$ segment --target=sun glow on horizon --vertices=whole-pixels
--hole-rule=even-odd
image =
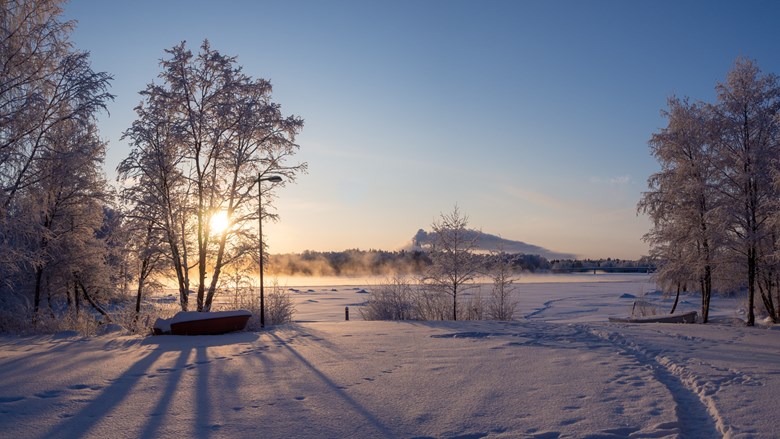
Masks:
[[[231,224],[226,211],[218,211],[212,215],[209,221],[210,228],[212,233],[217,234],[221,234],[231,226]]]

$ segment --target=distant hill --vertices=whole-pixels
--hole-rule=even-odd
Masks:
[[[542,256],[549,260],[560,259],[576,259],[576,255],[572,254],[556,252],[542,247],[520,241],[510,240],[494,235],[474,230],[469,230],[470,236],[477,236],[477,246],[478,250],[487,252],[494,251],[503,251],[507,253],[518,253]],[[415,235],[407,249],[418,249],[426,247],[430,245],[436,234],[420,229]]]

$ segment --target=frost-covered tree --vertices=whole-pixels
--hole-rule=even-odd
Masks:
[[[68,39],[74,24],[61,20],[63,2],[42,0],[16,1],[4,1],[0,13],[0,291],[21,300],[29,300],[34,320],[45,303],[67,296],[71,298],[73,280],[78,272],[96,273],[107,267],[103,255],[104,241],[95,234],[102,224],[102,207],[107,201],[107,186],[102,174],[104,146],[97,133],[95,117],[113,97],[107,92],[111,76],[91,69],[88,53],[75,50]]]
[[[769,254],[762,254],[762,247],[772,235],[770,223],[777,196],[773,182],[774,175],[777,171],[780,154],[780,123],[777,116],[780,109],[780,90],[776,75],[762,73],[754,60],[738,59],[725,82],[717,85],[717,103],[712,106],[714,127],[713,132],[713,143],[719,176],[717,184],[727,216],[729,247],[741,260],[740,264],[746,274],[746,283],[748,290],[748,306],[747,325],[752,326],[755,322],[754,306],[758,275],[762,260]]]
[[[487,304],[487,317],[492,320],[506,321],[510,321],[514,319],[518,304],[518,300],[514,295],[515,290],[514,285],[517,278],[512,268],[509,255],[502,251],[493,254],[493,259],[491,269],[488,273],[492,281],[490,297]]]
[[[706,106],[671,97],[668,102],[668,110],[663,112],[669,123],[650,139],[651,154],[660,162],[661,170],[648,179],[649,191],[644,193],[638,205],[638,210],[649,215],[653,223],[653,228],[644,238],[650,243],[652,256],[661,261],[656,278],[660,285],[666,289],[676,288],[679,296],[680,288],[690,284],[698,284],[702,297],[702,322],[707,323],[712,290],[713,270],[722,229],[717,207],[717,195],[713,187],[716,171],[713,165],[713,149],[710,143],[711,118]]]
[[[119,179],[125,183],[121,191],[131,234],[132,251],[138,261],[143,261],[150,257],[163,246],[167,247],[166,256],[175,275],[179,292],[180,305],[183,310],[188,310],[188,297],[190,286],[188,249],[192,246],[192,209],[187,202],[192,190],[185,174],[183,140],[165,100],[158,97],[150,96],[135,109],[139,117],[124,134],[124,138],[129,138],[133,147],[128,157],[122,161],[118,167]],[[142,272],[145,267],[140,268],[138,292],[142,294],[144,277]]]
[[[195,55],[182,43],[166,51],[169,57],[161,61],[160,84],[149,84],[142,93],[143,100],[136,110],[138,117],[125,134],[133,146],[131,154],[119,167],[120,177],[126,185],[125,196],[132,216],[145,216],[163,231],[178,281],[182,308],[187,309],[186,296],[190,286],[189,267],[196,267],[197,307],[198,311],[208,311],[217,290],[221,269],[257,249],[258,196],[256,190],[260,178],[270,174],[282,176],[283,182],[260,186],[264,203],[271,203],[275,187],[295,180],[296,176],[306,170],[306,164],[289,162],[299,149],[294,139],[304,124],[299,117],[282,115],[280,106],[271,100],[272,85],[264,79],[255,79],[244,74],[235,57],[226,56],[211,48],[205,40]],[[230,226],[220,230],[213,230],[211,218],[220,212],[226,216]],[[264,205],[262,216],[273,219],[277,217]]]
[[[768,312],[775,321],[779,317],[774,298],[780,299],[778,264],[778,211],[780,195],[778,181],[780,150],[780,90],[776,75],[762,73],[754,61],[739,58],[723,83],[716,85],[717,100],[714,104],[692,103],[672,98],[666,113],[669,125],[651,138],[651,150],[663,169],[649,178],[650,191],[644,194],[638,208],[653,219],[653,228],[646,237],[656,258],[661,259],[658,280],[667,285],[685,286],[696,279],[701,287],[703,319],[706,323],[715,269],[725,284],[747,287],[748,292],[747,325],[755,325],[755,297],[757,289]]]
[[[29,219],[36,229],[37,242],[31,243],[35,256],[33,298],[34,314],[38,313],[45,277],[55,270],[60,278],[59,284],[62,292],[70,278],[80,272],[94,272],[105,258],[106,246],[95,235],[103,226],[104,215],[103,206],[110,198],[102,171],[105,144],[98,138],[94,124],[83,125],[75,120],[68,123],[59,124],[57,128],[49,132],[45,153],[35,163],[35,174],[45,177],[31,185],[31,193],[26,195],[26,200],[36,206]],[[49,275],[48,291],[50,297],[56,287]]]
[[[427,288],[436,293],[449,295],[451,302],[452,320],[458,320],[458,295],[474,287],[473,282],[479,274],[479,264],[473,253],[476,248],[476,243],[479,236],[468,229],[468,217],[462,214],[456,204],[451,213],[446,214],[442,213],[439,219],[432,224],[432,233],[434,237],[429,252],[432,263],[426,271],[423,281]]]

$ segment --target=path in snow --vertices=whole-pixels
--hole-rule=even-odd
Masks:
[[[625,339],[620,333],[591,329],[584,325],[580,326],[590,331],[599,338],[610,342],[630,356],[653,371],[655,378],[668,389],[674,399],[676,415],[678,419],[676,426],[679,430],[681,437],[695,438],[702,437],[712,438],[721,436],[724,434],[722,420],[715,406],[699,399],[699,395],[695,388],[686,385],[686,381],[674,373],[675,369],[667,362],[654,356],[648,351]]]

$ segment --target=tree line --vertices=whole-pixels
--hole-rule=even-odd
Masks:
[[[688,98],[671,97],[663,114],[668,124],[654,134],[649,142],[651,153],[658,161],[661,170],[648,178],[649,189],[638,202],[638,211],[648,214],[653,226],[645,237],[651,247],[651,254],[658,262],[657,282],[667,291],[700,290],[703,323],[708,321],[710,302],[714,291],[747,290],[747,326],[755,325],[756,309],[762,310],[776,323],[780,318],[780,165],[780,88],[776,75],[762,72],[754,60],[739,58],[723,83],[716,84],[716,102],[693,101]]]

